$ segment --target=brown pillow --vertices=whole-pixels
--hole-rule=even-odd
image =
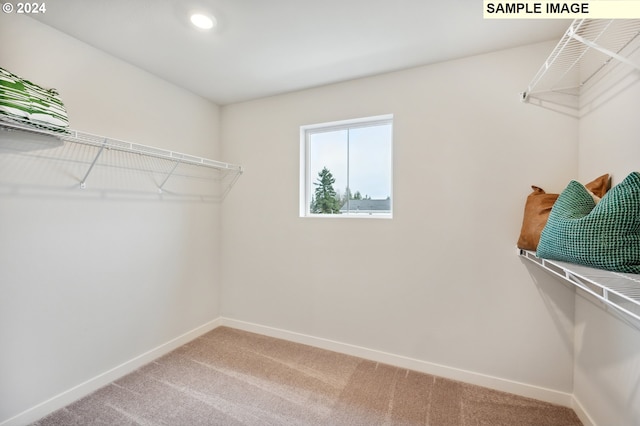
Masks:
[[[559,196],[559,194],[547,194],[543,189],[536,186],[532,186],[533,192],[528,196],[526,201],[522,226],[519,238],[517,244],[517,248],[535,251],[537,248],[541,233],[546,224],[550,212],[553,205]],[[599,198],[603,197],[610,187],[610,183],[609,174],[604,174],[584,186],[592,193]]]
[[[608,173],[599,177],[585,185],[588,190],[599,198],[602,198],[607,192],[610,188],[610,178]]]

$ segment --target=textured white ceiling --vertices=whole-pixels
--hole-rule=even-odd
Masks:
[[[58,0],[47,3],[47,12],[34,17],[40,21],[156,75],[222,105],[487,52],[545,40],[559,39],[570,22],[565,20],[483,20],[482,0],[191,0]],[[217,17],[218,26],[210,32],[197,31],[189,23],[190,11],[204,11]]]

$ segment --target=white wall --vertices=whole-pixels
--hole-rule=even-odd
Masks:
[[[557,192],[561,183],[577,177],[577,120],[519,102],[518,96],[553,47],[553,42],[519,48],[223,107],[222,112],[223,157],[228,161],[242,163],[246,172],[223,204],[223,316],[237,320],[367,348],[466,371],[570,394],[573,386],[573,292],[545,274],[524,265],[514,252],[524,205],[532,183]],[[302,125],[389,113],[394,114],[394,218],[390,220],[316,219],[298,217],[299,129]]]
[[[599,304],[579,293],[576,299],[575,395],[598,425],[640,425],[640,322],[631,320],[627,317],[606,312]],[[613,185],[620,183],[631,171],[640,171],[640,144],[638,138],[640,134],[640,72],[630,72],[629,67],[618,67],[603,83],[585,96],[584,110],[585,114],[579,121],[580,140],[579,161],[581,177],[595,176],[605,173],[611,173]],[[640,64],[640,54],[636,53],[633,59]]]
[[[15,193],[3,187],[0,199],[0,423],[140,355],[219,317],[219,204],[151,201],[130,197],[126,200],[83,196],[75,180],[75,187],[61,186],[62,194],[25,195],[18,186]],[[0,14],[0,66],[44,86],[58,88],[68,108],[71,124],[74,129],[211,158],[219,158],[219,107],[24,16]],[[62,171],[41,176],[47,185],[55,186],[70,180]],[[10,164],[3,163],[0,173],[0,185],[7,182]],[[36,408],[30,417],[42,413]]]

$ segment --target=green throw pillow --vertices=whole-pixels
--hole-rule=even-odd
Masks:
[[[65,131],[69,124],[66,110],[63,103],[55,89],[46,89],[27,80],[22,79],[16,75],[0,67],[0,115],[10,119],[15,119],[24,124],[30,124],[37,127],[57,131]]]
[[[22,80],[4,69],[0,68],[0,114],[22,118],[28,118],[31,111],[31,100],[28,92]]]
[[[564,261],[614,271],[640,274],[640,173],[634,171],[620,183],[607,192],[597,205],[582,184],[572,181],[559,196],[551,211],[546,225],[542,232],[536,254],[542,258]]]

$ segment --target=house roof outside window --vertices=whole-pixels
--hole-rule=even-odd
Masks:
[[[390,197],[386,199],[372,199],[350,200],[343,205],[340,212],[343,213],[349,212],[351,214],[371,214],[390,213],[391,209],[391,202]]]

